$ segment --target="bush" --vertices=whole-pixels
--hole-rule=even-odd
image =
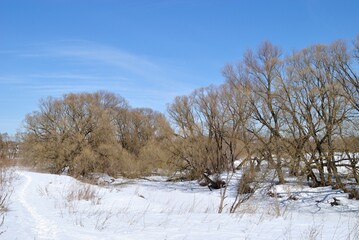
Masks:
[[[14,178],[14,175],[12,171],[7,168],[1,166],[0,169],[0,235],[4,232],[1,228],[3,226],[5,219],[5,215],[8,210],[8,209],[10,198],[12,194],[13,189],[11,184]]]

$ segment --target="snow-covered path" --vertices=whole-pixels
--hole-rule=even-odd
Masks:
[[[206,188],[201,187],[195,182],[169,183],[163,179],[139,180],[118,179],[112,187],[106,187],[93,186],[79,182],[71,177],[17,170],[16,171],[17,178],[14,182],[14,190],[8,212],[1,230],[5,230],[0,239],[15,240],[41,240],[45,239],[62,240],[121,239],[119,240],[140,239],[194,240],[199,239],[215,240],[223,239],[359,239],[359,202],[347,199],[343,194],[333,191],[329,188],[317,189],[300,188],[293,192],[298,197],[297,201],[290,202],[282,198],[286,206],[281,206],[282,203],[263,196],[252,200],[246,204],[238,214],[217,214],[219,199],[219,191],[210,191]],[[341,198],[342,206],[332,207],[327,200],[319,203],[314,200],[323,199],[323,194]],[[80,191],[93,191],[93,199],[79,199],[73,195]],[[282,186],[278,186],[276,191],[285,193],[289,191]],[[233,193],[229,193],[226,204],[233,202]],[[317,208],[320,203],[320,212]]]
[[[32,183],[32,176],[25,172],[21,172],[18,174],[26,180],[19,192],[18,198],[23,207],[26,209],[33,219],[35,221],[32,221],[34,225],[33,227],[35,230],[35,235],[37,235],[37,239],[57,239],[58,227],[47,218],[39,213],[35,206],[37,205],[33,205],[28,202],[28,199],[31,199],[31,195],[34,194],[34,186]]]
[[[85,240],[90,239],[110,239],[107,235],[97,231],[77,226],[69,216],[61,214],[61,210],[58,204],[59,199],[54,198],[64,189],[68,186],[71,181],[77,181],[69,177],[24,171],[15,171],[17,178],[14,184],[14,191],[11,198],[10,210],[6,217],[5,224],[5,232],[0,237],[0,239],[33,240],[62,240],[81,239]],[[44,188],[50,190],[50,185],[55,185],[52,189],[51,195],[45,197]]]

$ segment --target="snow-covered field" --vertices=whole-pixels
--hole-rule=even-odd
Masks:
[[[67,176],[38,173],[21,170],[15,170],[16,177],[11,203],[2,230],[6,230],[0,237],[4,239],[125,239],[215,239],[359,239],[359,201],[349,200],[343,192],[326,187],[314,189],[308,187],[288,184],[274,186],[278,196],[273,198],[259,192],[250,200],[241,206],[235,214],[228,213],[229,206],[234,199],[233,187],[229,189],[225,210],[221,215],[217,213],[220,200],[220,190],[209,191],[209,188],[199,186],[196,182],[167,182],[161,177],[153,177],[149,179],[133,180],[119,179],[107,186],[102,187],[85,184]],[[340,206],[330,206],[334,196],[339,199]]]

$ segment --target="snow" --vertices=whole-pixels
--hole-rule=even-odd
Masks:
[[[220,200],[220,190],[209,191],[209,188],[199,186],[196,182],[166,182],[164,177],[154,177],[134,180],[122,179],[112,179],[108,185],[95,186],[83,183],[68,176],[39,173],[22,170],[16,170],[17,179],[14,183],[14,192],[11,199],[10,211],[7,213],[2,230],[6,230],[0,237],[6,239],[130,239],[277,239],[359,239],[359,201],[349,199],[339,190],[333,190],[329,187],[316,189],[289,183],[284,185],[276,185],[271,189],[278,197],[270,197],[259,191],[234,214],[228,213],[229,206],[234,199],[234,187],[230,188],[225,202],[227,206],[222,214],[217,213]],[[340,200],[340,206],[331,206],[334,197]],[[289,196],[296,196],[294,201]],[[86,200],[86,194],[91,196]]]

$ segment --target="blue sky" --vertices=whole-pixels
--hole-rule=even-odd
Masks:
[[[170,103],[175,96],[188,94],[195,88],[222,83],[221,70],[226,63],[234,63],[240,60],[246,49],[254,49],[266,39],[279,46],[287,53],[317,43],[328,43],[341,39],[351,42],[359,33],[359,0],[353,0],[232,0],[60,0],[0,0],[0,132],[16,133],[27,113],[37,110],[40,99],[50,96],[59,97],[68,92],[93,92],[99,90],[107,90],[125,97],[133,107],[149,107],[162,112],[166,112],[166,104]]]

